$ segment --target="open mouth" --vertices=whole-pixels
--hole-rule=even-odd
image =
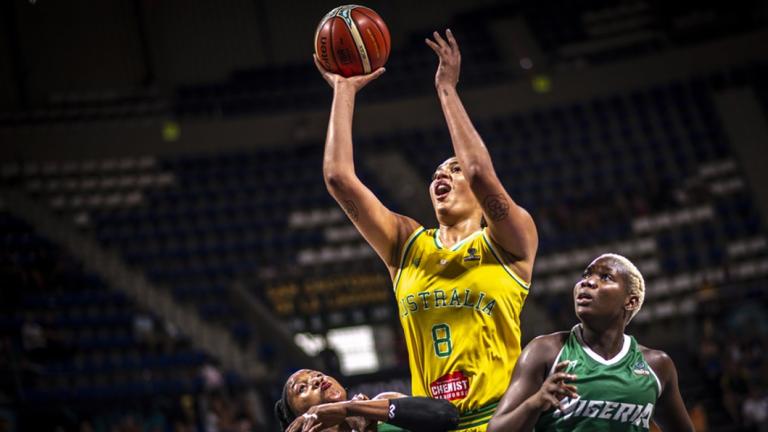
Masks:
[[[591,295],[584,292],[577,294],[576,300],[576,304],[579,305],[585,305],[591,303],[592,299]]]
[[[451,192],[452,188],[450,184],[446,181],[437,181],[434,188],[435,197],[439,200],[444,198]]]
[[[326,381],[327,382],[323,382],[323,384],[321,386],[321,390],[324,391],[331,387],[332,385],[331,383]]]

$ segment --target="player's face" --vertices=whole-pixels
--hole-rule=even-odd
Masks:
[[[602,257],[592,262],[585,270],[581,278],[574,287],[574,304],[576,313],[581,321],[597,318],[606,322],[619,318],[623,320],[625,315],[626,306],[631,299],[627,287],[627,279],[622,266],[615,260],[609,257]]]
[[[346,400],[347,396],[346,390],[332,377],[326,375],[318,371],[303,369],[293,374],[286,382],[288,401],[293,411],[297,416],[303,414],[310,408],[316,405],[332,402],[337,402]]]
[[[479,204],[471,190],[468,182],[456,157],[451,157],[441,164],[436,170],[432,177],[432,181],[430,185],[430,196],[434,207],[439,219],[449,217],[464,217],[470,215],[479,209]]]

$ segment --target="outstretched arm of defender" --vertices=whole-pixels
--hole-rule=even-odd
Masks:
[[[435,79],[435,84],[443,112],[446,119],[456,155],[474,194],[482,206],[484,214],[488,223],[491,236],[503,249],[511,255],[523,277],[530,280],[535,255],[538,245],[537,231],[533,220],[527,211],[514,202],[502,185],[494,169],[490,155],[482,139],[474,127],[458,95],[456,88],[459,79],[461,58],[459,47],[451,31],[447,30],[445,39],[437,32],[433,33],[434,40],[426,39],[426,43],[435,51],[439,58],[439,64]]]
[[[399,248],[409,234],[419,226],[414,220],[390,211],[357,177],[354,165],[352,135],[352,123],[356,93],[366,85],[385,71],[381,68],[368,75],[345,78],[325,70],[315,56],[315,64],[324,78],[334,90],[334,95],[324,151],[323,171],[326,187],[368,242],[387,265],[393,275],[398,264],[397,259]]]
[[[459,412],[449,401],[424,397],[411,397],[400,394],[385,399],[361,400],[356,400],[318,405],[311,408],[305,414],[294,421],[288,431],[311,431],[322,430],[339,424],[349,417],[362,417],[366,419],[384,422],[409,430],[425,432],[442,432],[453,429],[459,424]]]

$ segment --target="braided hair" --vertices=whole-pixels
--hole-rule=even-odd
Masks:
[[[296,418],[296,416],[290,406],[288,399],[288,394],[287,390],[288,386],[288,382],[286,382],[282,391],[281,399],[276,402],[274,408],[274,414],[281,426],[281,430],[285,431],[288,427]]]

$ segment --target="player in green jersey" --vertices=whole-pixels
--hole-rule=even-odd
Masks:
[[[573,292],[575,311],[581,322],[571,330],[538,337],[529,343],[520,356],[509,387],[488,427],[488,432],[517,431],[649,431],[651,419],[667,430],[694,431],[680,394],[675,364],[666,353],[639,345],[633,337],[624,334],[625,327],[641,308],[645,293],[643,276],[626,257],[614,254],[603,254],[590,263]]]

